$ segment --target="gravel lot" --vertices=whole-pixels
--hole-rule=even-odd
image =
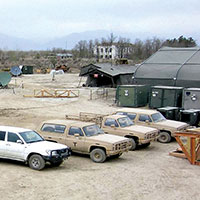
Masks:
[[[2,200],[19,200],[23,199],[30,200],[80,200],[88,199],[93,200],[116,200],[120,199],[125,200],[149,200],[153,199],[158,200],[190,200],[199,200],[200,192],[199,188],[200,182],[198,178],[200,174],[200,167],[191,165],[187,160],[169,156],[169,152],[177,148],[178,144],[174,141],[169,144],[161,144],[155,141],[147,149],[141,149],[123,154],[119,159],[109,159],[104,163],[100,164],[94,163],[90,160],[88,156],[83,156],[76,154],[72,156],[59,167],[55,168],[48,166],[42,171],[34,171],[22,163],[6,160],[0,160],[0,172],[1,176],[0,191]],[[21,77],[13,78],[9,85],[8,89],[0,89],[0,125],[9,125],[36,129],[43,120],[50,119],[63,119],[66,114],[77,114],[81,111],[87,112],[106,113],[110,113],[116,110],[113,100],[98,99],[94,100],[90,100],[90,89],[86,88],[80,88],[80,97],[67,99],[50,99],[26,98],[22,95],[33,94],[33,89],[52,88],[58,89],[77,88],[79,80],[78,74],[66,74],[62,75],[57,75],[55,81],[52,81],[51,75],[25,75]],[[86,81],[83,78],[82,82]]]

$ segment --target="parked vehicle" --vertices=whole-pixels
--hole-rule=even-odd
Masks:
[[[99,125],[104,131],[105,133],[115,135],[122,136],[131,139],[132,146],[130,150],[134,150],[136,149],[138,145],[143,145],[141,146],[146,147],[150,145],[150,142],[156,140],[158,136],[158,130],[154,128],[152,128],[141,126],[135,125],[127,116],[115,115],[103,115],[91,113],[87,113],[81,112],[78,116],[74,116],[66,115],[66,118],[71,119],[76,119],[84,121],[92,121]]]
[[[49,120],[41,123],[38,131],[44,136],[44,138],[50,141],[59,142],[68,146],[73,150],[71,151],[77,152],[83,154],[89,154],[91,159],[95,162],[100,163],[105,162],[106,158],[111,156],[118,157],[129,150],[131,146],[130,140],[122,137],[111,135],[106,134],[94,123],[84,122],[80,121],[64,120]]]
[[[0,158],[15,160],[24,162],[29,164],[30,168],[37,170],[41,170],[45,167],[45,163],[48,162],[54,166],[58,166],[62,163],[64,159],[69,157],[71,154],[71,150],[65,145],[46,141],[36,132],[32,130],[28,129],[14,127],[8,126],[0,126]]]
[[[157,129],[160,131],[158,141],[162,143],[167,143],[171,141],[172,137],[174,137],[174,135],[175,131],[179,131],[187,129],[189,126],[189,124],[182,122],[171,120],[167,120],[159,111],[155,110],[144,109],[134,108],[120,108],[122,109],[118,109],[115,113],[119,115],[125,115],[127,116],[136,124],[148,127],[152,127]]]

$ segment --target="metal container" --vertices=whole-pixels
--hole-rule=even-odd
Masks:
[[[200,88],[185,88],[183,91],[183,100],[182,107],[185,109],[200,109]]]
[[[192,126],[199,126],[200,116],[200,110],[190,109],[186,110],[181,110],[180,113],[180,121],[185,122],[191,125]]]
[[[116,98],[117,106],[132,107],[139,107],[146,106],[148,101],[148,98],[149,86],[141,85],[121,85],[117,87],[116,96]]]
[[[149,103],[149,107],[152,108],[159,108],[168,106],[175,107],[181,107],[182,105],[182,97],[183,87],[178,87],[160,86],[152,86],[150,89]]]
[[[22,69],[22,74],[33,74],[33,66],[23,66]]]
[[[167,119],[174,120],[178,120],[176,121],[180,120],[180,119],[179,115],[180,117],[179,108],[177,107],[164,107],[156,109]]]

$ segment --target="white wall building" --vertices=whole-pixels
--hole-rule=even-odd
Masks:
[[[118,58],[117,47],[114,45],[101,45],[97,46],[97,44],[94,48],[94,55],[98,56],[99,59],[113,59]]]
[[[112,59],[127,58],[128,54],[130,53],[130,49],[131,47],[127,45],[127,46],[125,45],[117,47],[117,46],[113,44],[114,45],[96,45],[94,48],[94,56],[95,54],[98,59]]]

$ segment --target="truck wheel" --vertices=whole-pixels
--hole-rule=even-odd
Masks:
[[[171,140],[171,135],[167,132],[160,132],[159,136],[158,141],[162,143],[169,143]]]
[[[130,150],[132,150],[132,151],[136,149],[137,145],[135,139],[131,138],[130,139],[131,143],[131,147]]]
[[[95,162],[99,163],[103,163],[106,159],[106,155],[104,150],[97,148],[93,150],[90,152],[90,158]]]
[[[39,155],[35,154],[34,154],[29,158],[28,162],[30,167],[31,168],[35,170],[40,170],[44,168],[45,166],[45,162],[43,158]]]

